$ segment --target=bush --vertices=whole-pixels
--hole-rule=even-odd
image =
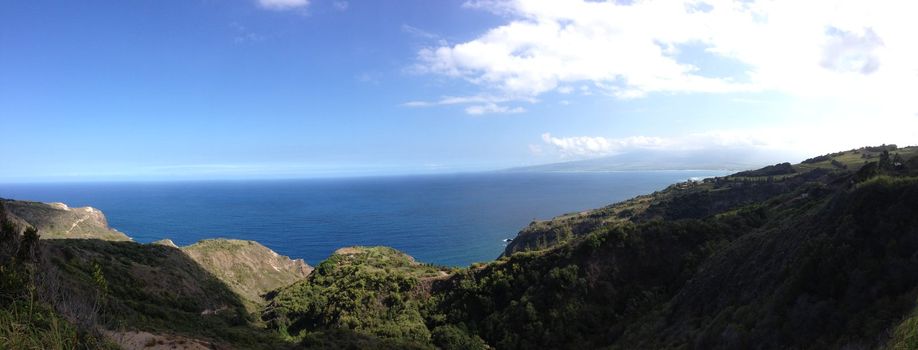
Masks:
[[[468,350],[489,349],[483,340],[477,336],[471,336],[466,332],[459,328],[453,325],[445,325],[434,328],[431,334],[431,340],[434,345],[444,350]]]

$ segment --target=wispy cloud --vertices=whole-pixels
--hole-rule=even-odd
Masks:
[[[511,106],[504,103],[514,100],[510,98],[486,95],[475,95],[473,96],[446,96],[434,101],[410,101],[402,104],[403,107],[420,108],[426,107],[456,105],[469,105],[463,110],[468,114],[472,115],[495,114],[512,114],[525,112],[525,108],[518,106]],[[527,102],[534,103],[535,99],[531,99]]]
[[[430,39],[440,39],[440,36],[438,35],[424,30],[404,23],[401,27],[402,31],[411,35],[419,38]]]
[[[472,115],[495,114],[513,114],[525,112],[524,108],[519,106],[515,107],[511,107],[503,105],[499,105],[492,103],[487,103],[489,104],[475,105],[464,108],[466,113]]]
[[[257,0],[258,5],[264,8],[274,10],[284,10],[299,9],[307,7],[310,3],[310,0]]]
[[[332,2],[332,4],[335,9],[341,11],[346,11],[349,7],[350,5],[348,1],[338,0]]]
[[[234,29],[235,33],[233,37],[233,41],[239,44],[246,43],[263,41],[265,37],[251,30],[247,27],[237,22],[233,22],[229,25]]]

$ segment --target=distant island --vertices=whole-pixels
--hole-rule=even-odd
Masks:
[[[71,208],[65,204],[0,200],[0,348],[117,349],[492,349],[653,349],[918,348],[918,148],[881,145],[821,155],[796,163],[779,163],[726,176],[675,183],[665,189],[600,208],[533,222],[519,232],[495,261],[459,268],[430,265],[389,247],[343,247],[314,267],[278,254],[255,242],[212,238],[182,248],[167,240],[142,245],[108,226],[105,216],[94,208]],[[514,170],[585,171],[616,168],[602,165],[603,160]],[[701,165],[673,162],[673,168],[688,169]]]

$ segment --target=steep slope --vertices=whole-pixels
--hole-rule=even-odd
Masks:
[[[562,349],[603,348],[625,349],[842,348],[906,348],[918,339],[914,330],[918,279],[918,204],[918,163],[914,149],[864,149],[818,157],[790,167],[784,164],[707,181],[677,184],[663,191],[593,211],[568,215],[540,224],[546,229],[534,233],[536,245],[527,245],[522,233],[517,247],[495,262],[427,276],[411,264],[391,264],[358,250],[360,259],[338,254],[321,265],[309,279],[278,291],[264,316],[271,326],[305,344],[337,344],[327,338],[339,330],[405,347],[456,349],[495,347],[501,349],[557,348]]]
[[[103,213],[97,209],[91,207],[71,208],[62,203],[46,203],[0,199],[14,221],[34,227],[41,232],[41,238],[46,239],[76,238],[87,239],[98,239],[116,241],[130,241],[128,236],[109,227],[106,219]]]
[[[47,269],[42,268],[43,262],[41,251],[41,243],[34,228],[23,228],[21,224],[10,219],[1,201],[0,204],[0,349],[116,349],[117,347],[90,331],[75,326],[74,322],[63,315],[56,309],[54,300],[47,297]]]
[[[545,249],[555,244],[569,240],[581,234],[590,232],[604,225],[627,222],[640,223],[658,219],[671,220],[690,218],[702,218],[745,205],[760,202],[777,195],[788,192],[808,183],[829,181],[830,177],[840,174],[855,174],[865,165],[877,166],[884,151],[889,152],[888,164],[894,167],[897,159],[905,169],[918,169],[918,165],[909,167],[909,162],[918,162],[918,147],[899,148],[894,145],[884,145],[834,153],[808,159],[798,164],[782,163],[752,171],[745,171],[730,176],[678,183],[656,193],[640,196],[602,208],[560,216],[547,221],[535,221],[521,231],[505,249],[504,255],[522,251]]]
[[[134,243],[122,233],[109,229],[102,211],[92,208],[70,208],[61,203],[42,203],[4,200],[2,208],[12,223],[25,227],[35,227],[42,238],[37,269],[43,297],[51,303],[55,314],[60,314],[85,332],[94,333],[98,328],[109,339],[126,348],[148,348],[151,343],[171,344],[178,348],[212,347],[221,348],[275,348],[289,345],[263,330],[258,319],[250,316],[264,304],[263,294],[305,278],[313,269],[302,261],[282,256],[255,242],[219,239],[206,240],[181,249],[168,240],[145,244]]]
[[[157,245],[87,239],[43,240],[42,256],[49,261],[43,269],[45,276],[52,280],[52,286],[47,292],[51,300],[57,300],[56,309],[87,327],[95,326],[109,330],[112,338],[130,343],[131,338],[124,335],[136,331],[147,332],[158,335],[192,339],[221,348],[244,345],[248,348],[264,347],[271,348],[270,344],[282,344],[251,325],[255,320],[250,316],[244,301],[225,284],[179,249]]]
[[[599,221],[615,214],[613,209],[566,224],[562,218],[553,224],[571,229],[571,239],[538,249],[512,254],[478,271],[468,270],[434,286],[436,298],[431,326],[450,324],[499,348],[518,349],[538,347],[561,348],[683,349],[784,348],[902,348],[915,343],[913,310],[918,292],[918,266],[914,253],[918,249],[918,167],[908,168],[915,162],[913,147],[896,153],[856,158],[858,162],[845,164],[837,158],[852,155],[857,149],[798,165],[802,174],[756,181],[747,177],[731,177],[710,182],[733,183],[730,187],[745,188],[764,186],[765,200],[733,201],[764,192],[756,190],[738,196],[730,195],[712,201],[720,190],[730,194],[734,189],[715,188],[699,191],[683,185],[669,190],[676,193],[656,194],[650,204],[624,221],[610,220],[577,227],[589,219]],[[776,191],[773,184],[785,181],[790,185]]]
[[[192,245],[179,248],[203,268],[221,280],[242,297],[250,301],[261,303],[263,295],[270,291],[287,286],[308,276],[313,269],[301,259],[294,260],[280,255],[257,242],[251,241],[223,239],[210,239],[200,241]]]
[[[886,333],[913,307],[918,296],[918,265],[915,253],[918,247],[918,178],[878,177],[855,186],[848,190],[814,194],[769,206],[774,218],[764,227],[744,236],[706,261],[697,272],[657,316],[642,329],[632,326],[622,335],[624,347],[673,347],[688,343],[697,348],[800,348],[809,347],[832,348],[874,348],[883,346],[888,340]],[[656,320],[670,320],[662,324]]]

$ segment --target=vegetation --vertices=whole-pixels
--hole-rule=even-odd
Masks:
[[[786,162],[768,166],[757,170],[753,170],[736,173],[734,176],[747,177],[770,176],[779,175],[783,175],[795,173],[796,171],[791,164]],[[814,159],[810,159],[811,162]]]
[[[226,284],[234,292],[241,297],[251,311],[256,312],[265,305],[262,296],[271,291],[286,286],[303,279],[313,270],[301,260],[292,260],[285,256],[279,255],[259,243],[251,241],[224,239],[208,239],[180,249],[198,264]]]
[[[0,326],[0,348],[89,348],[102,346],[92,327],[139,330],[184,336],[242,348],[517,349],[545,348],[676,349],[792,348],[874,348],[913,349],[918,347],[918,263],[918,148],[881,146],[828,154],[793,165],[785,163],[719,178],[675,184],[664,190],[591,211],[567,214],[548,221],[533,222],[516,237],[499,260],[458,270],[419,263],[403,253],[387,247],[356,247],[339,249],[306,277],[267,293],[265,306],[249,302],[260,294],[258,286],[288,284],[251,267],[272,257],[242,241],[207,241],[184,251],[164,243],[152,245],[94,240],[38,240],[35,229],[20,234],[4,228],[0,270],[2,277]]]
[[[428,293],[425,287],[431,280],[446,275],[444,269],[415,262],[411,257],[388,247],[355,247],[341,249],[317,266],[315,270],[307,279],[280,290],[274,295],[264,315],[264,319],[286,336],[298,339],[303,337],[308,344],[315,336],[315,331],[324,334],[333,329],[345,328],[367,336],[380,338],[396,342],[401,346],[422,346],[430,341],[431,335],[421,314],[421,310]]]
[[[688,219],[673,222],[655,221],[637,225],[629,224],[604,227],[591,233],[576,244],[562,245],[543,253],[538,252],[515,254],[480,271],[467,271],[435,288],[442,291],[436,299],[432,319],[436,323],[456,324],[499,348],[518,349],[545,347],[550,348],[594,348],[605,345],[629,321],[670,299],[693,274],[704,260],[736,238],[739,233],[760,226],[764,221],[765,209],[754,207],[707,220]]]
[[[145,245],[129,242],[113,242],[94,240],[49,240],[47,251],[53,262],[62,272],[67,290],[76,291],[91,291],[100,295],[102,301],[98,323],[108,329],[137,329],[160,333],[193,335],[219,341],[248,343],[253,345],[270,340],[249,331],[248,323],[252,320],[245,308],[243,301],[224,284],[177,249],[156,245]],[[69,299],[81,299],[77,294]]]
[[[92,349],[115,348],[89,329],[80,329],[53,309],[48,298],[46,279],[40,278],[39,271],[42,260],[38,231],[31,226],[24,230],[8,218],[5,208],[0,202],[0,349]]]
[[[38,231],[32,227],[22,230],[4,216],[0,257],[0,295],[2,299],[0,314],[0,349],[94,349],[114,346],[104,340],[103,333],[140,330],[162,335],[205,340],[204,344],[231,344],[236,347],[273,349],[290,346],[275,335],[266,331],[245,307],[245,302],[225,284],[179,249],[161,245],[145,245],[132,242],[89,239],[38,239]]]
[[[342,266],[339,256],[323,263],[309,281],[297,284],[299,298],[275,298],[272,307],[290,309],[276,326],[294,335],[345,329],[418,346],[518,349],[539,348],[872,348],[876,347],[909,348],[917,338],[913,313],[918,295],[918,269],[911,260],[918,247],[918,168],[907,167],[915,159],[892,155],[884,148],[866,164],[852,164],[846,153],[804,166],[794,164],[794,176],[762,179],[763,172],[752,172],[696,183],[678,184],[660,192],[589,212],[569,214],[547,222],[535,222],[521,234],[524,244],[492,263],[454,271],[448,277],[430,279],[430,285],[380,288],[379,280],[409,281],[412,270],[399,270],[397,275],[360,273],[361,265],[384,266],[364,259],[345,262],[352,270],[332,268]],[[393,315],[405,315],[403,304],[421,314],[398,322],[401,332],[383,332],[373,327],[392,324]],[[348,303],[353,300],[385,300],[394,294],[398,303],[378,304],[369,311]],[[324,295],[355,295],[343,302],[322,300]],[[321,320],[340,320],[342,306],[360,311],[347,313],[346,322]],[[423,321],[429,336],[418,326]],[[904,155],[912,149],[898,149]]]
[[[44,239],[55,238],[83,238],[100,239],[114,241],[130,241],[128,236],[109,227],[105,218],[99,210],[90,207],[78,208],[70,208],[61,203],[44,203],[24,201],[13,201],[0,199],[6,208],[9,220],[27,226],[31,226],[41,233]]]

